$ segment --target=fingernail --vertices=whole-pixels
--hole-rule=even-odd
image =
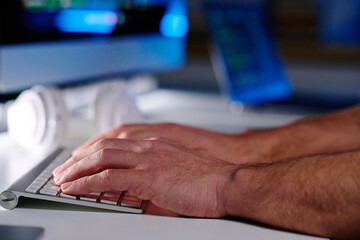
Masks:
[[[69,187],[70,189],[70,186],[74,183],[72,182],[68,182],[63,184],[62,183],[61,188],[63,191],[68,190]]]
[[[63,169],[63,165],[61,165],[57,167],[53,172],[54,175],[58,175],[62,173],[65,169]]]
[[[69,161],[71,158],[70,158],[67,160],[62,164],[53,170],[53,175],[55,175],[59,174],[65,170],[64,167],[65,163]]]
[[[54,170],[53,171],[53,175],[56,175],[60,173],[60,167],[59,167]]]
[[[59,174],[56,176],[55,176],[54,180],[56,184],[57,184],[61,183],[62,177],[63,179],[63,174],[59,173],[61,174]]]

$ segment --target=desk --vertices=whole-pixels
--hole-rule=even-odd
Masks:
[[[254,239],[299,240],[322,239],[267,228],[244,222],[228,220],[180,218],[117,213],[62,204],[32,200],[26,200],[20,207],[13,210],[5,210],[0,208],[0,224],[5,224],[31,226],[39,226],[45,228],[44,239],[48,240],[67,239],[84,239],[88,240],[111,239],[202,239]],[[232,132],[247,127],[274,126],[291,122],[301,116],[292,116],[268,114],[267,117],[256,117],[256,114],[234,115],[229,114],[226,109],[226,103],[217,96],[165,91],[159,91],[144,96],[138,99],[141,110],[147,117],[147,122],[170,121],[191,125],[199,126]],[[5,134],[0,134],[0,191],[5,190],[13,182],[41,160],[43,156],[33,155],[18,147],[16,143]],[[77,135],[69,136],[68,143],[75,144],[81,143],[87,136],[85,129],[78,126],[85,126],[74,121],[72,127],[77,128]]]

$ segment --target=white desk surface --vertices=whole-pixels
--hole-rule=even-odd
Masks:
[[[117,213],[55,203],[32,200],[26,200],[20,207],[13,210],[5,210],[0,208],[0,224],[4,225],[33,226],[44,227],[44,240],[75,239],[97,240],[102,239],[186,239],[217,239],[255,239],[294,240],[321,239],[313,237],[272,229],[244,222],[218,219],[205,219],[181,218]],[[211,128],[220,128],[225,124],[231,127],[224,131],[237,131],[244,127],[254,127],[243,123],[246,118],[248,122],[261,121],[255,116],[232,116],[228,118],[219,112],[225,113],[224,105],[218,98],[211,96],[201,96],[170,92],[160,92],[155,94],[161,101],[170,96],[176,99],[177,106],[167,104],[168,108],[161,104],[155,105],[156,101],[152,103],[150,107],[145,107],[151,97],[147,96],[139,102],[142,111],[149,116],[148,121],[152,122],[161,121],[173,121],[193,125],[201,125],[201,120],[208,121],[205,125]],[[42,156],[32,154],[18,147],[16,143],[5,134],[0,134],[0,192],[4,190],[41,160]],[[281,116],[269,115],[267,122],[264,126],[280,125],[298,118],[298,116]],[[184,112],[189,113],[190,110],[179,104],[183,97],[190,101],[193,111],[192,117],[182,118]],[[79,143],[88,137],[81,131],[69,138],[71,144]],[[202,109],[203,116],[195,107],[201,107],[202,100],[209,107]],[[209,115],[217,116],[217,122],[213,117],[209,123]],[[163,114],[161,108],[170,114]],[[236,120],[242,124],[235,125]],[[209,100],[212,105],[211,110],[209,106]],[[227,119],[225,123],[221,118]],[[197,104],[191,101],[195,99]],[[177,115],[176,111],[182,113]],[[264,120],[264,115],[260,119]],[[250,121],[251,117],[255,121]]]

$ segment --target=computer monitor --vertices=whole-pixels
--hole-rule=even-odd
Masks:
[[[20,0],[0,0],[0,94],[17,92],[37,84],[53,85],[65,84],[103,77],[109,77],[120,74],[161,71],[176,69],[182,66],[185,60],[185,38],[188,28],[185,0]]]

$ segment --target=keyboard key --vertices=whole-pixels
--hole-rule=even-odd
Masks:
[[[48,185],[48,184],[44,186],[43,189],[45,189],[57,191],[59,192],[61,189],[61,187],[54,185]]]
[[[52,196],[57,196],[57,194],[58,194],[60,190],[49,189],[47,188],[43,188],[40,190],[40,194]]]
[[[75,201],[77,197],[75,196],[66,194],[62,192],[62,194],[61,192],[59,196],[63,198],[74,199]]]
[[[117,203],[119,200],[121,196],[121,193],[114,193],[110,192],[106,192],[104,193],[103,194],[103,195],[100,200],[101,203],[113,205],[117,205]]]
[[[80,196],[80,200],[94,202],[96,202],[99,197],[101,193],[92,193],[82,196]]]
[[[25,189],[25,192],[32,193],[37,193],[37,191],[38,191],[40,187],[35,186],[31,185]]]
[[[43,185],[45,182],[46,184],[46,180],[39,180],[37,179],[33,181],[31,185],[35,186],[39,186],[39,187]]]
[[[51,178],[46,185],[51,186],[52,185],[53,186],[57,186],[57,187],[59,186],[55,183],[53,178]]]
[[[123,200],[137,202],[141,202],[141,200],[139,198],[135,197],[132,196],[128,197],[125,196],[123,199]]]
[[[65,150],[59,154],[54,160],[53,162],[49,164],[31,184],[27,187],[25,191],[29,193],[34,193],[34,194],[38,192],[42,186],[44,186],[46,182],[48,182],[51,178],[52,180],[52,170],[69,158],[70,155],[71,157],[71,152],[69,151],[65,151]]]
[[[137,208],[141,208],[142,200],[136,197],[131,195],[127,192],[126,191],[120,205],[122,206],[129,207]]]
[[[35,180],[36,181],[42,182],[46,182],[50,180],[51,176],[52,175],[48,175],[42,174],[43,175],[39,175]]]
[[[129,208],[128,212],[138,213],[142,213],[141,206],[142,208],[142,200],[125,192],[117,192],[93,193],[81,196],[77,196],[71,195],[66,194],[61,191],[61,187],[55,184],[52,173],[53,169],[54,169],[66,160],[67,160],[70,154],[62,155],[63,156],[58,155],[57,159],[45,168],[37,178],[27,187],[25,191],[29,193],[36,194],[46,195],[51,197],[53,201],[67,202],[73,204],[85,204],[80,201],[86,201],[94,203],[93,206],[98,205],[98,208],[107,208],[109,207],[104,205],[110,205],[117,206],[113,209],[119,208],[119,211],[126,211],[125,208]],[[81,200],[75,202],[70,200]]]
[[[142,201],[136,201],[122,200],[121,204],[120,205],[125,207],[140,208],[141,208]]]

